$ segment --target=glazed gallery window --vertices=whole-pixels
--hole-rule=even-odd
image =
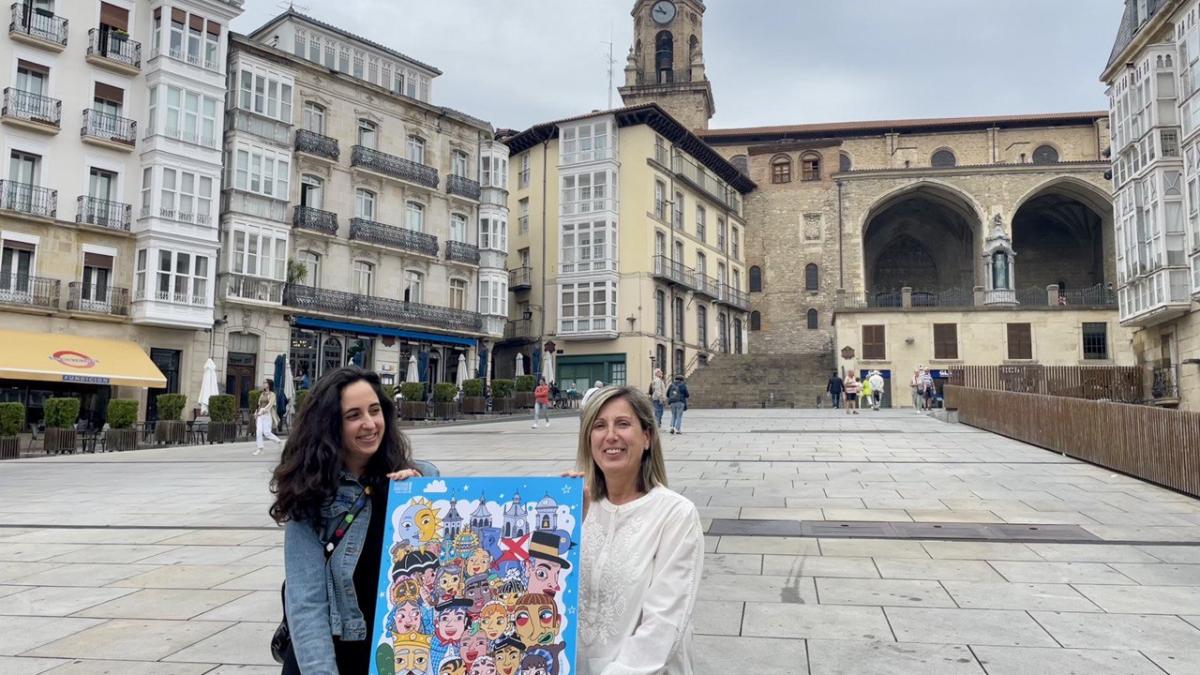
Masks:
[[[611,179],[609,171],[596,172],[565,176],[562,179],[562,193],[563,215],[585,214],[605,210],[611,210],[609,186],[616,182]]]
[[[508,283],[506,278],[482,276],[479,282],[480,295],[478,312],[495,316],[506,316],[508,312]]]
[[[489,218],[485,217],[480,219],[479,232],[479,244],[482,249],[494,250],[507,252],[507,224],[505,220],[498,218]]]
[[[166,250],[157,250],[158,263],[155,286],[155,299],[161,301],[204,306],[208,304],[207,290],[208,286],[208,257]]]
[[[290,161],[288,153],[239,143],[236,151],[234,185],[236,189],[284,200],[289,199]]]
[[[168,86],[151,89],[149,116],[152,130],[157,132],[157,124],[161,121],[164,135],[184,142],[203,145],[207,147],[218,147],[217,120],[219,100],[180,88]],[[161,105],[161,111],[157,109]]]
[[[615,269],[616,255],[616,224],[603,221],[589,223],[567,224],[561,225],[561,250],[560,254],[561,270],[564,274]]]
[[[155,13],[155,28],[160,24],[162,10],[170,11],[171,15],[169,27],[169,54],[172,58],[184,60],[191,64],[211,69],[219,69],[219,44],[221,28],[220,24],[197,14],[189,14],[180,8],[156,8]]]
[[[563,128],[561,132],[562,152],[562,160],[564,164],[586,162],[609,158],[611,154],[609,140],[609,123],[605,121],[591,123]]]
[[[599,331],[617,331],[616,281],[597,281],[560,285],[560,309],[559,332],[564,333],[583,333]]]
[[[285,78],[278,74],[263,70],[251,65],[242,65],[238,71],[239,83],[238,108],[250,111],[287,123],[292,123],[292,84],[290,79]]]
[[[480,182],[482,187],[495,187],[505,189],[507,188],[507,160],[499,157],[488,157],[486,156],[481,158],[481,178]]]
[[[169,168],[163,168],[160,195],[160,212],[163,217],[202,224],[210,222],[214,184],[214,178]]]
[[[467,290],[467,282],[462,279],[451,279],[449,285],[449,306],[454,309],[465,310],[467,300],[466,296]]]
[[[284,280],[287,257],[287,237],[286,233],[267,230],[249,225],[234,223],[232,231],[232,245],[229,251],[229,268],[235,273]]]

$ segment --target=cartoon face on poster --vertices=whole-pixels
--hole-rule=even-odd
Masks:
[[[581,478],[472,478],[413,479],[391,483],[373,639],[372,675],[567,675],[573,673],[577,630],[579,527],[583,516]]]

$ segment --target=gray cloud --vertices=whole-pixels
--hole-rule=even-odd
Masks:
[[[718,107],[714,128],[872,119],[1105,110],[1104,86],[1098,81],[1123,9],[1123,0],[707,0],[704,57]],[[445,72],[434,82],[434,100],[505,127],[520,128],[608,105],[607,42],[613,42],[615,84],[619,87],[632,33],[631,0],[444,0],[440,3],[405,0],[303,0],[296,3],[305,13],[396,49]],[[233,29],[246,34],[283,10],[274,0],[247,0],[244,14],[235,21]]]

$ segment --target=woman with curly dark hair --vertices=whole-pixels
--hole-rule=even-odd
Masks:
[[[438,475],[432,464],[413,461],[408,441],[397,429],[394,403],[383,393],[378,375],[352,366],[325,374],[309,392],[285,446],[270,485],[276,499],[269,510],[272,519],[285,526],[285,612],[292,643],[284,655],[283,673],[360,673],[369,671],[377,583],[382,553],[389,479],[399,480],[422,475]]]

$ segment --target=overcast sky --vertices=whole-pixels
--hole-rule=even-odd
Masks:
[[[1104,110],[1107,106],[1099,76],[1109,54],[1123,8],[1123,0],[707,0],[703,53],[717,104],[713,128],[860,120]],[[608,107],[608,41],[613,43],[615,85],[623,85],[623,70],[632,35],[631,0],[297,0],[296,9],[440,68],[444,74],[434,80],[434,101],[489,121],[497,127],[518,128]],[[244,14],[233,23],[234,30],[247,34],[287,7],[277,0],[246,0]]]

